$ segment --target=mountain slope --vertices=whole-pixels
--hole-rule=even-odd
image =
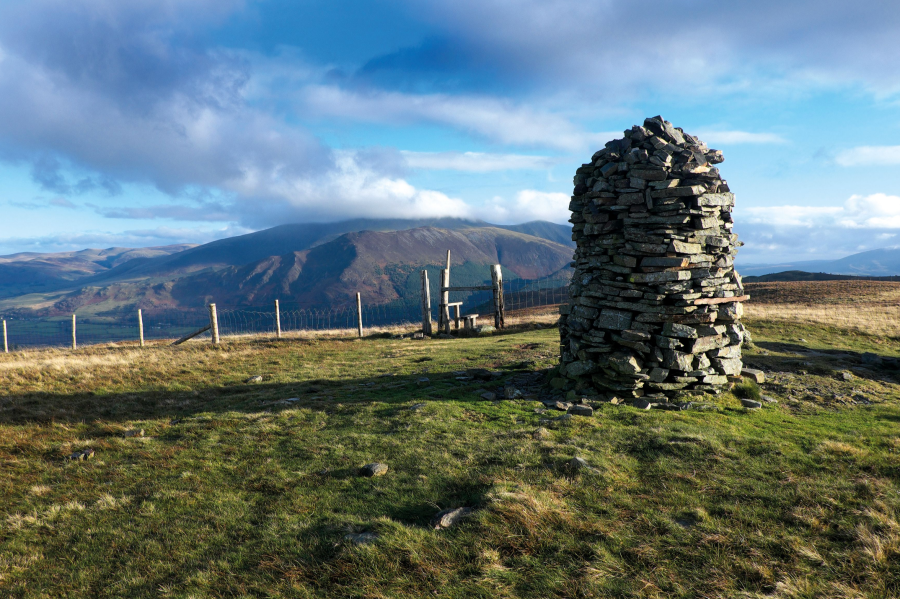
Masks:
[[[498,228],[483,227],[454,230],[425,227],[410,230],[387,232],[365,231],[345,234],[334,240],[305,251],[270,257],[249,265],[204,272],[182,278],[174,283],[171,294],[179,306],[198,306],[210,301],[231,305],[256,305],[269,303],[276,299],[312,306],[349,303],[358,291],[367,303],[383,303],[417,296],[419,271],[426,266],[445,264],[447,249],[451,252],[451,273],[457,273],[452,282],[457,285],[490,280],[488,265],[500,262],[512,276],[531,279],[547,276],[567,266],[572,256],[571,248],[539,238]]]

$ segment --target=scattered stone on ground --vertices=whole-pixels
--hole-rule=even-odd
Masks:
[[[263,378],[261,375],[255,375],[245,379],[245,381],[244,382],[248,384],[251,383],[255,383],[262,382]]]
[[[640,398],[632,401],[631,406],[637,409],[645,410],[649,410],[651,407],[651,403],[648,401]]]
[[[144,429],[133,429],[127,430],[122,435],[127,438],[140,437],[144,437],[145,433]]]
[[[385,475],[388,471],[388,465],[381,463],[370,463],[362,467],[359,472],[360,475],[366,477],[375,477]]]
[[[492,392],[484,392],[479,396],[483,399],[490,401],[496,400],[497,398],[496,394]]]
[[[71,460],[85,460],[89,459],[93,456],[95,452],[92,448],[88,448],[83,450],[77,451],[69,455],[66,459]]]
[[[417,403],[408,408],[412,411],[417,411],[425,407],[427,405],[424,403]]]
[[[778,401],[776,398],[766,395],[762,395],[761,398],[764,401],[768,403],[778,403]]]
[[[743,368],[741,371],[741,376],[748,379],[752,380],[758,384],[764,384],[766,381],[766,377],[765,373],[761,370],[750,368]]]
[[[743,407],[750,409],[757,409],[762,407],[762,403],[754,400],[742,398],[740,401]]]
[[[508,386],[504,388],[504,397],[507,399],[517,399],[522,397],[522,391],[514,387]]]
[[[840,374],[843,381],[851,381],[855,378],[853,374],[849,371],[845,371]]]
[[[579,416],[593,416],[594,411],[592,407],[585,405],[572,405],[568,410],[568,414]]]
[[[650,406],[654,409],[665,410],[681,410],[682,406],[676,403],[662,402],[658,402],[660,403],[655,403]]]
[[[475,509],[468,507],[461,507],[459,508],[452,508],[443,510],[437,513],[431,520],[430,525],[436,530],[447,529],[459,523],[459,522],[473,513]]]
[[[375,542],[378,538],[377,534],[370,532],[364,532],[360,533],[349,533],[344,536],[345,540],[358,545],[363,545]]]
[[[533,439],[540,440],[550,438],[550,434],[549,430],[543,427],[539,427],[532,433]]]
[[[589,472],[598,472],[595,468],[591,467],[585,459],[576,456],[565,463],[564,468],[568,473]]]
[[[417,379],[417,384],[421,386],[424,385],[428,384],[431,380],[427,377],[421,377]]]

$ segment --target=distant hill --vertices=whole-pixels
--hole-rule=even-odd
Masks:
[[[508,278],[537,279],[551,275],[566,276],[573,247],[517,231],[471,223],[466,227],[451,229],[424,227],[395,231],[353,231],[323,242],[322,231],[311,231],[308,227],[285,226],[192,248],[176,254],[128,261],[97,275],[72,281],[67,289],[0,301],[0,310],[36,309],[43,315],[65,314],[76,310],[99,315],[141,309],[199,307],[212,300],[221,305],[267,305],[275,299],[307,306],[329,306],[348,303],[359,291],[367,303],[385,303],[419,296],[419,271],[428,266],[435,295],[438,281],[437,270],[445,261],[447,249],[451,251],[454,285],[474,285],[489,280],[488,264],[501,263]],[[267,251],[277,251],[298,246],[307,248],[268,255]],[[225,258],[233,263],[222,265]]]
[[[874,276],[879,277],[900,275],[900,249],[880,249],[859,253],[836,260],[820,261],[803,261],[788,263],[764,265],[744,265],[738,264],[738,271],[744,276],[758,276],[789,271],[800,271],[808,273],[820,273],[844,275],[864,276],[869,277]]]
[[[900,275],[883,277],[869,276],[839,275],[824,273],[812,273],[801,271],[787,271],[759,276],[746,276],[742,278],[745,283],[791,282],[812,281],[838,281],[853,280],[876,281],[900,281]]]
[[[0,298],[51,291],[63,288],[75,281],[105,272],[129,262],[164,257],[191,249],[196,244],[178,244],[166,246],[143,248],[109,248],[104,250],[90,249],[70,252],[50,253],[22,253],[4,256],[0,256]]]

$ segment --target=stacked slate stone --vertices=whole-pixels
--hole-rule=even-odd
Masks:
[[[610,142],[576,171],[574,192],[570,205],[576,249],[569,304],[562,306],[560,322],[561,346],[560,376],[553,385],[585,395],[613,394],[617,396],[664,400],[687,393],[717,392],[741,371],[742,302],[748,298],[732,265],[740,243],[732,232],[734,197],[715,165],[724,161],[722,151],[708,149],[706,144],[657,116],[624,132],[624,137]]]

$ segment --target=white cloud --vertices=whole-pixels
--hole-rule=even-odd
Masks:
[[[452,170],[472,172],[485,172],[509,170],[535,170],[551,168],[559,160],[552,157],[511,154],[501,154],[474,152],[422,152],[402,151],[401,153],[409,167],[413,168],[437,170]]]
[[[839,152],[835,158],[835,162],[840,165],[845,167],[878,165],[900,165],[900,146],[861,146]]]
[[[865,196],[853,195],[842,206],[830,207],[788,205],[767,207],[750,207],[741,209],[741,220],[751,224],[761,224],[779,227],[826,227],[848,229],[900,229],[900,197],[880,193]]]
[[[443,94],[423,94],[417,95],[384,91],[371,91],[363,92],[343,89],[336,86],[310,85],[301,94],[302,108],[322,116],[346,118],[358,121],[399,124],[411,124],[424,121],[448,125],[505,144],[521,146],[539,146],[582,151],[600,142],[604,143],[622,134],[595,133],[587,132],[564,117],[554,113],[538,110],[495,97],[481,96],[454,96]]]
[[[702,130],[695,133],[699,138],[708,143],[727,145],[750,144],[783,144],[788,141],[779,135],[772,133],[758,133],[735,130]]]
[[[534,190],[520,190],[512,200],[496,196],[483,207],[475,211],[477,215],[487,221],[501,223],[518,223],[536,220],[543,220],[559,223],[566,223],[570,215],[568,208],[570,196],[564,193],[543,192]]]

